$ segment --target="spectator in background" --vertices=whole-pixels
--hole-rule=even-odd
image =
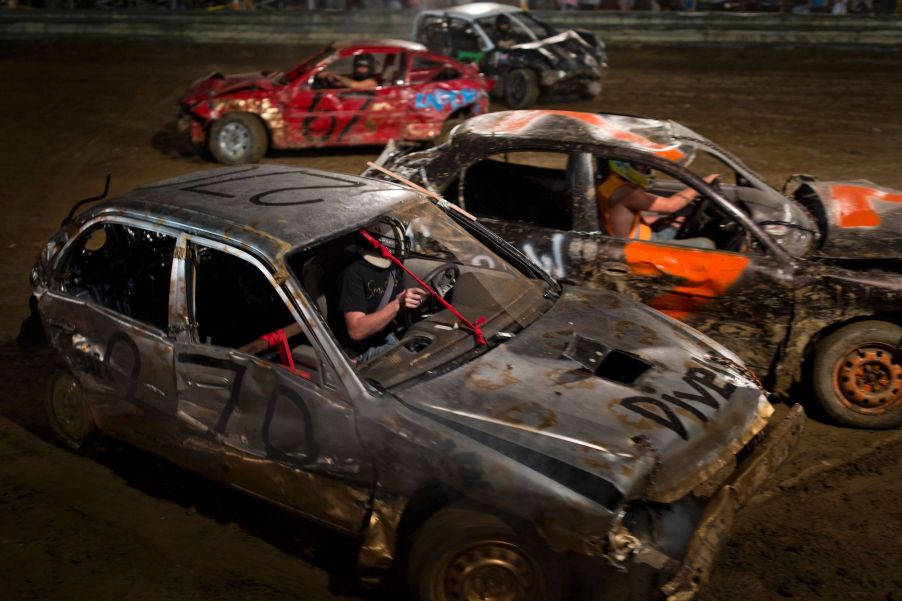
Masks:
[[[635,0],[618,0],[619,6],[620,11],[627,12],[633,10]]]
[[[847,14],[848,10],[848,0],[834,0],[834,2],[831,10],[832,14]]]
[[[814,13],[822,13],[827,12],[827,0],[808,0],[808,6],[809,12]]]
[[[679,6],[681,11],[691,12],[695,11],[697,7],[696,0],[680,0]]]
[[[564,11],[572,11],[578,9],[579,0],[560,0],[559,5],[560,3],[560,9]]]

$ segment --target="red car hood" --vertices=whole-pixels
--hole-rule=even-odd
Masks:
[[[182,103],[189,104],[210,98],[253,89],[267,90],[274,87],[274,72],[253,72],[225,75],[221,73],[215,72],[205,77],[193,82],[182,98]]]

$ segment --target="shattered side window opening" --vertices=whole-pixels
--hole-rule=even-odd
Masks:
[[[550,151],[513,151],[492,155],[469,166],[463,175],[463,198],[461,204],[478,216],[509,220],[564,231],[571,229],[573,196],[567,177],[569,153]],[[499,187],[494,184],[499,181],[505,181],[505,186]]]
[[[467,51],[474,52],[482,50],[480,37],[471,23],[463,19],[457,18],[450,19],[449,34],[452,46],[455,51]]]
[[[280,331],[284,332],[295,363],[302,354],[302,347],[314,348],[304,330],[278,290],[258,266],[237,255],[191,241],[191,274],[193,285],[192,313],[198,340],[203,343],[244,351],[274,363],[285,364],[285,359],[280,356],[277,343],[265,343],[264,337],[272,337]],[[309,366],[319,369],[318,365]]]
[[[129,225],[107,222],[87,229],[74,243],[65,257],[61,279],[62,290],[76,297],[93,302],[162,331],[168,329],[168,312],[171,269],[176,240],[174,236]]]
[[[396,65],[400,55],[395,53],[389,54],[382,52],[367,52],[374,59],[373,76],[378,79],[381,85],[387,82],[384,78],[385,72],[396,71]],[[343,56],[332,62],[326,66],[325,70],[350,78],[354,78],[354,59],[359,53],[356,54]]]
[[[698,188],[683,181],[675,173],[668,173],[641,161],[626,160],[634,165],[648,168],[650,175],[646,191],[654,196],[669,197],[689,187],[696,193],[695,199],[680,210],[671,213],[651,211],[641,211],[643,222],[655,232],[650,242],[666,245],[673,245],[707,251],[724,251],[747,255],[751,253],[763,253],[764,249],[758,240],[746,226],[711,197],[705,194]],[[596,155],[596,180],[599,184],[607,178],[611,168],[606,155]],[[737,186],[725,185],[720,193],[729,200]],[[735,203],[747,216],[750,211],[740,203]]]
[[[452,80],[461,77],[461,73],[449,63],[418,55],[414,55],[410,63],[410,67],[408,73],[408,83],[411,85],[420,85],[428,83],[446,81]]]

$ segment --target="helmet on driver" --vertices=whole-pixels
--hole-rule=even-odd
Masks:
[[[631,162],[616,160],[609,160],[608,163],[612,171],[627,181],[637,185],[647,190],[652,184],[654,180],[651,170],[648,166]]]
[[[354,56],[353,61],[353,78],[357,81],[362,81],[370,78],[374,75],[375,69],[375,59],[373,55],[365,53]]]

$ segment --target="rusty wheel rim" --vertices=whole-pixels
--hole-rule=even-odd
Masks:
[[[836,366],[834,384],[837,394],[844,405],[860,413],[873,414],[885,413],[899,403],[902,398],[902,364],[897,360],[898,350],[888,344],[876,343],[866,343],[848,352]]]
[[[439,572],[439,593],[437,597],[443,601],[523,601],[542,597],[536,593],[541,589],[538,567],[528,554],[515,545],[505,541],[485,541],[468,547],[449,558]]]

